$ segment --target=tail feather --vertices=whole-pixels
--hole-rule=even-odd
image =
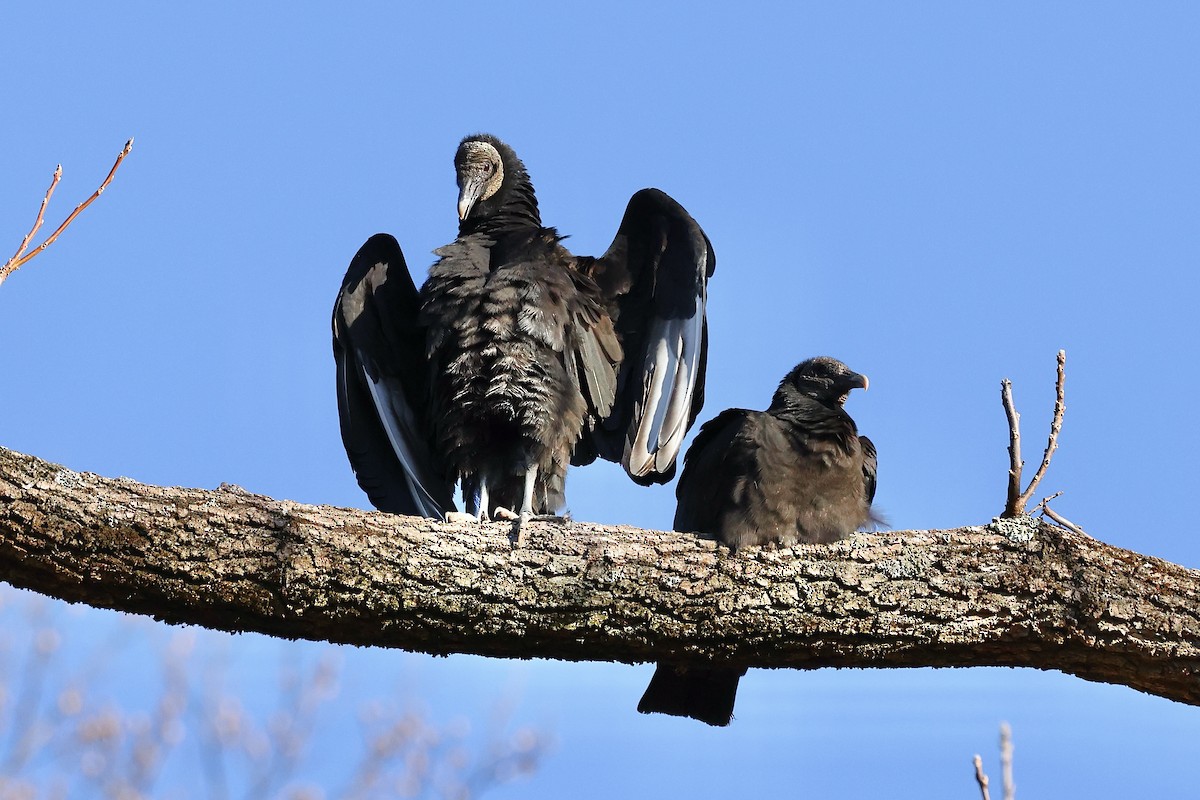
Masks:
[[[683,666],[659,663],[638,707],[640,713],[660,713],[691,718],[715,726],[727,726],[731,721],[740,677],[746,673],[746,668],[730,668]]]

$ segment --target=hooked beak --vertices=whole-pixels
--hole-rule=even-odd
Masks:
[[[486,182],[481,174],[465,176],[460,187],[457,210],[460,222],[465,220],[482,193]]]
[[[848,389],[855,388],[860,388],[866,391],[869,386],[869,380],[867,376],[858,373],[850,372],[840,378],[842,382]]]

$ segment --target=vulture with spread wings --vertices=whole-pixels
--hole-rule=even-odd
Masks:
[[[645,189],[633,194],[609,251],[597,258],[571,255],[555,230],[542,225],[534,190],[524,166],[512,149],[491,135],[464,138],[456,153],[459,236],[440,250],[423,287],[417,292],[395,238],[381,233],[370,238],[351,261],[333,311],[333,338],[341,432],[352,467],[371,502],[380,510],[438,518],[453,512],[453,483],[460,481],[468,513],[479,519],[499,515],[523,520],[557,512],[563,504],[567,464],[587,464],[599,457],[620,463],[639,484],[664,483],[674,475],[678,451],[703,402],[707,333],[705,316],[706,284],[716,260],[706,235],[685,209],[660,190]]]

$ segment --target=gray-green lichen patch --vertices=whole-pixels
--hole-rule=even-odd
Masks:
[[[932,564],[932,557],[925,550],[912,550],[892,559],[881,560],[876,563],[876,568],[891,580],[923,578]]]
[[[1017,543],[1028,543],[1034,539],[1040,526],[1040,522],[1028,515],[1024,515],[1014,518],[994,518],[984,529],[988,531],[999,534],[1010,541]]]

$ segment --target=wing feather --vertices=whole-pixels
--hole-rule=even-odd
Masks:
[[[706,310],[707,280],[715,270],[715,257],[705,233],[683,207],[658,189],[642,189],[631,198],[615,239],[606,254],[587,266],[604,295],[624,352],[611,413],[601,418],[590,436],[590,451],[622,464],[633,479],[641,484],[664,483],[673,477],[682,440],[702,407],[707,346]]]
[[[340,428],[346,451],[359,483],[375,507],[383,511],[439,518],[452,508],[453,485],[429,446],[428,407],[428,382],[423,329],[418,323],[419,298],[395,238],[379,233],[365,243],[352,260],[335,303],[332,323]]]
[[[863,458],[863,473],[865,493],[868,504],[873,503],[877,487],[877,470],[878,460],[876,447],[868,437],[860,435],[858,438]]]

